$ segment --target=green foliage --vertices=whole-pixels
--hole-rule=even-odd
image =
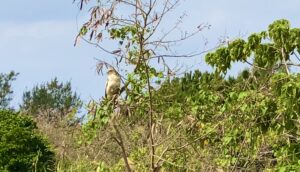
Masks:
[[[159,90],[155,93],[156,109],[166,117],[178,121],[181,127],[185,129],[187,141],[196,152],[209,160],[210,165],[229,170],[262,170],[299,171],[300,149],[299,135],[300,125],[299,121],[300,103],[300,75],[296,73],[282,72],[282,70],[276,70],[281,63],[290,62],[292,57],[288,56],[284,59],[284,54],[290,54],[298,47],[297,40],[293,35],[297,35],[298,29],[290,29],[288,21],[278,20],[269,26],[269,31],[251,35],[248,39],[248,43],[240,39],[232,42],[227,47],[223,47],[205,56],[208,63],[216,67],[217,73],[202,73],[198,71],[187,73],[183,77],[164,82]],[[254,53],[254,64],[250,70],[246,70],[240,73],[237,78],[229,77],[226,79],[219,75],[220,71],[225,73],[233,61],[244,61]],[[268,36],[274,43],[265,43],[261,41]],[[188,164],[197,160],[189,160],[181,163],[177,161],[177,165]],[[204,167],[186,166],[186,168],[193,167],[198,170]],[[180,158],[190,154],[182,152]],[[168,156],[172,157],[176,156],[176,151]],[[283,55],[281,50],[287,50]],[[188,116],[188,121],[184,121]]]
[[[123,150],[123,158],[133,160],[138,171],[144,171],[148,169],[156,172],[156,167],[164,171],[216,171],[220,170],[229,171],[277,171],[300,171],[300,148],[299,137],[300,125],[299,121],[300,103],[300,81],[299,74],[290,72],[290,66],[300,66],[299,62],[294,62],[293,55],[300,54],[300,28],[290,28],[290,23],[284,19],[276,21],[269,25],[268,30],[250,35],[247,40],[237,39],[207,54],[205,58],[206,62],[216,70],[212,73],[195,71],[173,79],[163,77],[163,72],[153,67],[150,58],[160,60],[160,51],[164,52],[164,47],[168,52],[169,44],[163,44],[162,40],[151,40],[150,37],[156,32],[156,27],[147,27],[155,22],[155,16],[152,22],[147,20],[152,11],[151,4],[148,13],[143,10],[144,4],[137,3],[136,13],[132,13],[133,18],[125,19],[116,15],[114,20],[110,18],[117,6],[109,1],[110,9],[101,4],[93,9],[91,13],[91,19],[84,25],[79,34],[81,36],[97,31],[109,33],[110,39],[118,42],[118,49],[110,53],[120,57],[119,64],[124,58],[126,65],[130,65],[135,70],[126,73],[125,89],[126,95],[124,99],[120,98],[117,104],[102,102],[86,126],[87,139],[91,134],[96,136],[98,128],[109,129],[105,124],[119,125],[121,129],[125,124],[129,129],[128,135],[135,133],[129,130],[137,125],[145,126],[144,137],[137,135],[128,138],[126,134],[116,136],[117,131],[111,133],[114,139]],[[245,70],[236,77],[225,77],[227,72],[235,62],[247,63],[252,67]],[[111,169],[115,171],[125,171],[125,165],[121,158]],[[101,18],[95,15],[100,8],[106,12]],[[155,81],[160,87],[157,91],[153,87]],[[122,113],[123,105],[129,113]],[[116,119],[115,114],[124,115]]]
[[[23,103],[20,108],[27,113],[35,115],[40,115],[44,114],[48,120],[54,120],[60,118],[60,119],[64,117],[69,113],[75,111],[81,107],[82,102],[76,92],[73,93],[70,82],[64,83],[59,83],[56,78],[47,83],[39,85],[34,87],[31,91],[24,92],[23,97]]]
[[[188,121],[188,125],[180,124],[191,142],[191,146],[196,148],[201,155],[210,157],[215,166],[222,167],[226,169],[254,169],[258,170],[265,169],[279,169],[283,167],[287,170],[300,170],[298,162],[300,159],[299,127],[300,79],[299,74],[289,76],[284,73],[276,73],[266,82],[264,77],[256,78],[257,84],[244,71],[237,79],[231,78],[227,79],[217,78],[212,74],[202,73],[196,71],[194,74],[187,74],[182,78],[175,79],[170,82],[165,82],[161,88],[157,93],[157,101],[165,102],[165,106],[161,105],[156,107],[156,111],[161,111],[167,117],[179,121],[188,116],[193,120]],[[175,164],[184,166],[188,162],[178,163]],[[184,152],[180,157],[185,156]],[[198,141],[193,142],[194,138]]]
[[[17,172],[32,171],[52,171],[54,164],[54,154],[48,146],[48,144],[44,138],[35,132],[36,125],[30,118],[14,112],[10,111],[6,111],[2,110],[0,114],[0,170],[5,171]]]
[[[18,73],[16,73],[13,71],[9,72],[11,73],[5,74],[0,74],[0,109],[4,109],[8,107],[10,101],[12,100],[11,95],[13,92],[11,88],[11,82],[15,80]]]
[[[87,141],[89,144],[96,137],[100,129],[104,127],[108,124],[110,118],[112,118],[112,114],[113,110],[112,102],[106,99],[107,100],[105,100],[99,104],[96,102],[90,102],[87,108],[89,109],[89,113],[88,115],[87,122],[82,126],[83,136],[79,141],[81,143],[85,141]]]
[[[103,162],[99,163],[92,162],[91,160],[79,159],[81,160],[74,161],[76,160],[72,161],[63,160],[57,163],[56,170],[54,171],[59,172],[83,172],[96,171],[97,168],[97,172],[109,172],[108,168],[106,166]]]
[[[269,25],[268,31],[263,31],[259,33],[255,33],[249,36],[247,41],[240,39],[230,42],[227,47],[218,48],[215,52],[206,54],[206,62],[211,65],[216,67],[218,72],[226,73],[228,69],[230,69],[232,61],[233,62],[239,61],[244,62],[252,57],[251,55],[255,56],[254,57],[254,65],[264,68],[269,69],[275,69],[279,67],[274,64],[280,65],[287,65],[286,62],[292,60],[290,55],[300,51],[299,46],[300,48],[300,28],[295,28],[291,29],[289,21],[282,19],[283,20],[278,20]]]

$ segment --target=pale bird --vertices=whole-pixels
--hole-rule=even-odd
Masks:
[[[120,75],[116,72],[114,68],[109,68],[107,73],[107,77],[105,93],[105,97],[108,99],[116,99],[120,91],[121,79]]]

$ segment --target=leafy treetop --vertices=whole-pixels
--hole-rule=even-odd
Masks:
[[[0,109],[4,109],[8,107],[10,101],[12,100],[11,95],[13,92],[11,88],[11,82],[15,80],[18,73],[16,73],[13,71],[9,72],[11,73],[5,74],[0,74]]]
[[[222,47],[211,53],[208,53],[205,58],[207,63],[215,67],[218,73],[226,73],[228,69],[230,69],[232,62],[246,62],[250,64],[249,58],[253,57],[254,59],[253,65],[263,69],[273,71],[278,69],[284,66],[287,73],[290,73],[288,66],[299,66],[299,64],[296,64],[291,57],[294,53],[297,56],[300,52],[300,28],[290,28],[290,24],[288,20],[282,19],[283,20],[278,20],[269,25],[268,31],[263,31],[259,33],[255,33],[249,36],[248,40],[238,39],[231,42],[225,47]]]

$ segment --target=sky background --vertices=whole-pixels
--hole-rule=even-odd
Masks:
[[[93,46],[82,43],[77,47],[73,46],[75,38],[78,32],[78,27],[88,18],[88,11],[79,12],[77,5],[72,3],[74,0],[50,0],[46,1],[30,0],[23,1],[17,0],[1,1],[0,12],[0,73],[7,73],[12,70],[20,73],[13,85],[14,92],[12,105],[16,107],[21,103],[22,95],[25,90],[29,90],[35,85],[47,82],[56,77],[61,81],[71,81],[74,90],[79,93],[83,100],[88,101],[90,98],[97,99],[104,95],[104,89],[106,77],[97,75],[95,71],[96,58],[109,60],[105,54]],[[275,20],[284,18],[289,20],[293,27],[300,27],[300,14],[299,10],[300,4],[299,0],[229,0],[183,0],[180,7],[179,6],[173,14],[169,14],[163,24],[164,28],[171,26],[176,22],[176,17],[185,12],[187,16],[184,21],[183,29],[193,30],[196,26],[202,23],[207,23],[212,26],[210,30],[205,30],[198,36],[191,40],[186,42],[178,47],[177,51],[180,52],[199,50],[204,49],[204,40],[208,41],[208,47],[214,47],[221,37],[227,36],[231,39],[239,37],[247,38],[245,37],[254,32],[258,32],[266,29],[268,25]],[[203,55],[189,60],[185,60],[187,66],[193,64],[193,68],[205,70],[206,67],[203,61]],[[231,73],[236,73],[240,71],[242,67],[236,66]],[[108,46],[107,48],[115,49]]]

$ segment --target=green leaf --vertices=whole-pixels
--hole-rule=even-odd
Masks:
[[[80,30],[80,35],[83,36],[87,34],[88,30],[86,26],[83,26]]]

